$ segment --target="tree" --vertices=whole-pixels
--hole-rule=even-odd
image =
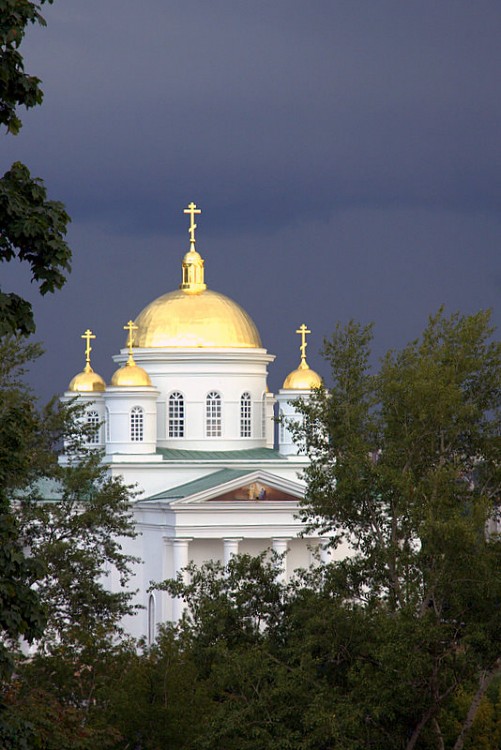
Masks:
[[[70,219],[61,202],[47,200],[46,190],[40,178],[32,178],[27,167],[16,161],[0,180],[0,261],[11,261],[16,257],[30,266],[32,280],[38,283],[42,295],[62,287],[70,267],[71,252],[64,239]],[[21,106],[30,108],[41,104],[43,97],[39,79],[25,73],[23,59],[19,51],[28,24],[46,25],[39,8],[48,0],[33,3],[28,0],[0,0],[0,124],[5,126],[8,133],[17,136],[22,124],[17,110]],[[27,335],[35,331],[31,304],[16,294],[0,292],[0,336],[15,333]]]
[[[118,750],[137,748],[144,750],[161,750],[172,747],[184,750],[197,747],[197,741],[209,721],[211,706],[204,682],[199,679],[198,670],[191,653],[170,625],[161,629],[155,644],[148,648],[143,643],[140,651],[131,649],[122,653],[111,666],[111,678],[97,696],[103,707],[103,717],[107,725],[115,727],[121,738],[114,747]]]
[[[44,573],[33,578],[48,619],[37,649],[50,652],[64,650],[68,657],[86,658],[89,653],[94,655],[123,633],[121,622],[124,617],[135,612],[129,587],[132,565],[137,559],[121,550],[123,541],[136,536],[131,509],[131,489],[124,485],[121,478],[108,478],[99,453],[83,449],[70,465],[54,466],[50,476],[35,484],[21,500],[19,507],[20,536],[33,557],[44,561]],[[122,590],[113,593],[107,585],[108,576],[113,569],[118,578]],[[51,478],[57,499],[46,500],[46,494]]]
[[[41,636],[45,622],[44,610],[31,586],[33,578],[41,574],[42,568],[39,560],[26,557],[20,537],[18,519],[12,512],[11,503],[13,495],[36,476],[35,457],[42,448],[43,439],[38,418],[29,396],[29,392],[22,380],[26,363],[39,353],[39,348],[33,344],[20,348],[14,340],[5,341],[0,356],[0,525],[1,533],[0,556],[0,681],[8,678],[13,668],[13,646],[22,635],[28,642]]]
[[[444,747],[440,722],[459,689],[471,691],[474,697],[463,717],[453,750],[461,750],[483,695],[501,667],[500,575],[501,549],[499,535],[485,533],[496,517],[501,488],[501,345],[492,338],[488,312],[466,317],[444,315],[442,310],[430,320],[421,338],[398,352],[387,353],[377,374],[369,372],[371,328],[351,323],[344,329],[339,327],[323,349],[331,367],[332,387],[316,391],[309,402],[297,404],[305,425],[296,425],[297,436],[305,439],[311,462],[305,473],[307,491],[302,510],[303,520],[323,535],[331,535],[333,549],[343,541],[350,543],[353,554],[335,566],[338,583],[347,603],[357,603],[377,626],[370,658],[352,687],[364,706],[373,742],[386,740],[386,747]]]
[[[95,427],[82,423],[79,406],[65,407],[54,401],[39,411],[29,390],[24,384],[22,372],[41,348],[12,337],[0,342],[0,498],[2,513],[0,567],[0,624],[2,628],[0,703],[0,746],[5,748],[64,747],[63,737],[68,737],[68,748],[105,747],[118,736],[105,726],[90,722],[89,715],[93,713],[93,695],[104,680],[103,668],[112,661],[122,635],[121,622],[124,615],[133,613],[132,594],[127,588],[133,558],[122,551],[121,540],[135,535],[131,511],[131,491],[119,480],[107,477],[99,454],[89,448],[88,437]],[[26,662],[19,651],[18,637],[37,642],[37,653]],[[106,575],[113,567],[125,589],[119,593],[108,591]],[[65,435],[71,460],[60,466],[57,455]]]
[[[41,352],[39,347],[11,337],[0,344],[0,494],[6,513],[14,511],[17,544],[29,551],[27,583],[30,588],[36,583],[37,596],[43,603],[46,622],[43,638],[38,643],[45,646],[67,644],[76,649],[116,634],[121,619],[132,612],[130,601],[133,595],[126,590],[134,559],[122,551],[121,540],[135,536],[131,507],[131,490],[118,478],[109,478],[99,453],[89,448],[88,437],[94,426],[82,423],[80,406],[74,404],[67,407],[54,400],[42,411],[37,410],[31,391],[22,381],[25,366]],[[106,577],[111,568],[115,570],[124,589],[122,593],[113,593],[106,587]],[[58,463],[58,455],[63,438],[67,441],[65,450],[68,460],[63,464]]]
[[[183,748],[213,750],[222,747],[238,750],[258,747],[264,750],[325,750],[338,747],[349,750],[364,746],[354,743],[353,726],[364,736],[365,731],[363,710],[348,698],[350,674],[365,657],[372,636],[362,609],[345,607],[336,589],[336,579],[321,569],[304,572],[286,586],[279,581],[280,569],[275,556],[268,560],[262,555],[256,558],[243,555],[231,559],[227,567],[214,563],[190,567],[190,583],[184,583],[182,579],[166,581],[158,587],[184,599],[188,606],[178,629],[177,642],[185,660],[192,664],[194,689],[205,693],[207,703],[198,734]]]

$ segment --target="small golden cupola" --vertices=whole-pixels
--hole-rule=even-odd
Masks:
[[[292,371],[286,378],[283,384],[283,389],[288,390],[309,390],[320,387],[322,383],[321,377],[313,370],[308,365],[306,359],[306,350],[307,344],[305,336],[311,332],[304,323],[295,332],[301,335],[301,343],[300,347],[301,355],[301,360],[298,368]]]
[[[111,385],[117,387],[150,387],[152,384],[148,373],[141,367],[136,364],[133,357],[133,332],[138,328],[130,319],[124,329],[129,332],[127,343],[129,351],[129,356],[127,361],[124,366],[115,371],[111,380]]]
[[[69,392],[81,393],[104,392],[106,387],[105,382],[102,377],[93,371],[90,362],[90,352],[93,350],[89,342],[96,337],[89,328],[81,337],[86,340],[86,347],[85,351],[86,359],[86,363],[83,371],[74,376],[68,387]]]

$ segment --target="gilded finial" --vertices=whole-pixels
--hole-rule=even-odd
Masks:
[[[296,330],[296,333],[301,335],[301,343],[300,347],[301,355],[301,360],[300,367],[304,369],[309,367],[306,362],[306,349],[307,345],[306,336],[308,334],[312,332],[310,331],[304,323]]]
[[[197,226],[195,222],[195,215],[203,212],[198,208],[194,202],[190,202],[187,208],[183,212],[190,215],[190,225],[188,230],[190,237],[190,243],[194,246],[196,242],[195,233]]]
[[[136,364],[133,355],[133,349],[134,331],[138,330],[138,326],[130,319],[127,324],[123,326],[124,330],[128,331],[128,335],[126,344],[128,348],[129,354],[128,360],[123,367],[119,367],[117,371],[113,374],[111,381],[111,386],[124,388],[137,387],[151,387],[152,384],[149,376],[145,370]]]
[[[132,320],[129,320],[127,324],[123,326],[124,330],[127,330],[129,334],[127,340],[127,345],[129,352],[129,356],[128,360],[127,365],[133,365],[135,364],[133,356],[133,331],[138,330],[138,328]]]
[[[306,336],[311,333],[307,326],[303,323],[295,332],[301,336],[300,353],[301,351],[301,360],[299,366],[288,375],[284,381],[283,386],[283,390],[300,391],[311,391],[312,389],[321,387],[322,383],[321,377],[313,370],[309,366],[306,361],[306,349],[307,345]]]
[[[204,280],[204,261],[195,248],[195,232],[197,225],[195,222],[195,214],[201,214],[201,210],[197,208],[195,203],[191,202],[185,210],[184,208],[184,213],[190,215],[190,225],[189,229],[190,241],[190,249],[185,255],[183,259],[182,270],[182,282],[180,286],[181,290],[188,294],[198,294],[202,292],[207,288]]]
[[[85,351],[86,359],[86,364],[83,372],[92,372],[92,368],[90,364],[90,354],[92,350],[90,343],[91,339],[95,339],[96,337],[89,328],[88,328],[82,336],[80,337],[86,340],[86,347]]]
[[[94,372],[90,363],[90,354],[92,350],[90,341],[96,338],[96,337],[89,328],[80,337],[86,341],[85,355],[86,363],[83,371],[74,376],[69,385],[67,390],[78,393],[104,392],[107,386],[101,376]]]

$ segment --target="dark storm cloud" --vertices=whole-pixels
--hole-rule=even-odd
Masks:
[[[480,203],[493,207],[499,202],[499,148],[500,103],[492,84],[501,74],[498,46],[501,12],[495,3],[454,2],[378,3],[211,2],[145,3],[139,15],[135,3],[70,2],[49,12],[49,29],[33,33],[33,66],[42,70],[47,95],[45,109],[30,116],[28,154],[33,160],[42,149],[53,165],[52,178],[88,217],[98,210],[114,218],[126,208],[131,223],[159,214],[163,206],[196,184],[224,214],[224,226],[233,228],[226,206],[235,207],[235,223],[260,213],[264,221],[286,223],[292,214],[308,214],[338,205],[401,203],[468,208]],[[46,39],[50,38],[51,54],[47,56]],[[298,187],[291,197],[291,181]],[[49,134],[57,126],[58,138]],[[288,201],[278,199],[288,192]]]
[[[36,300],[40,334],[46,340],[51,363],[62,339],[70,360],[63,376],[60,360],[47,378],[59,390],[81,364],[80,332],[89,325],[101,333],[93,354],[106,377],[113,366],[109,358],[122,344],[122,325],[154,297],[177,286],[187,234],[182,208],[192,198],[204,208],[199,230],[210,285],[237,299],[255,318],[267,347],[278,355],[272,388],[298,363],[294,330],[304,319],[313,329],[311,357],[339,319],[376,320],[381,348],[400,344],[418,333],[428,315],[442,303],[467,312],[492,305],[500,323],[497,301],[501,287],[499,206],[501,165],[500,143],[501,7],[498,2],[441,1],[399,2],[217,0],[137,3],[121,0],[60,0],[45,9],[48,29],[31,29],[24,47],[27,69],[44,79],[44,106],[27,114],[20,137],[2,139],[4,165],[20,157],[45,179],[52,195],[65,201],[74,220],[70,238],[75,250],[74,271],[66,289],[51,300]]]

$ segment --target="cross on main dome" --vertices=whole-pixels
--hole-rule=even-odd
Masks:
[[[202,213],[201,209],[197,208],[196,204],[192,200],[188,206],[183,212],[190,215],[190,226],[188,231],[190,235],[190,242],[194,245],[196,241],[195,236],[195,229],[198,227],[194,220],[195,214],[200,214]]]

